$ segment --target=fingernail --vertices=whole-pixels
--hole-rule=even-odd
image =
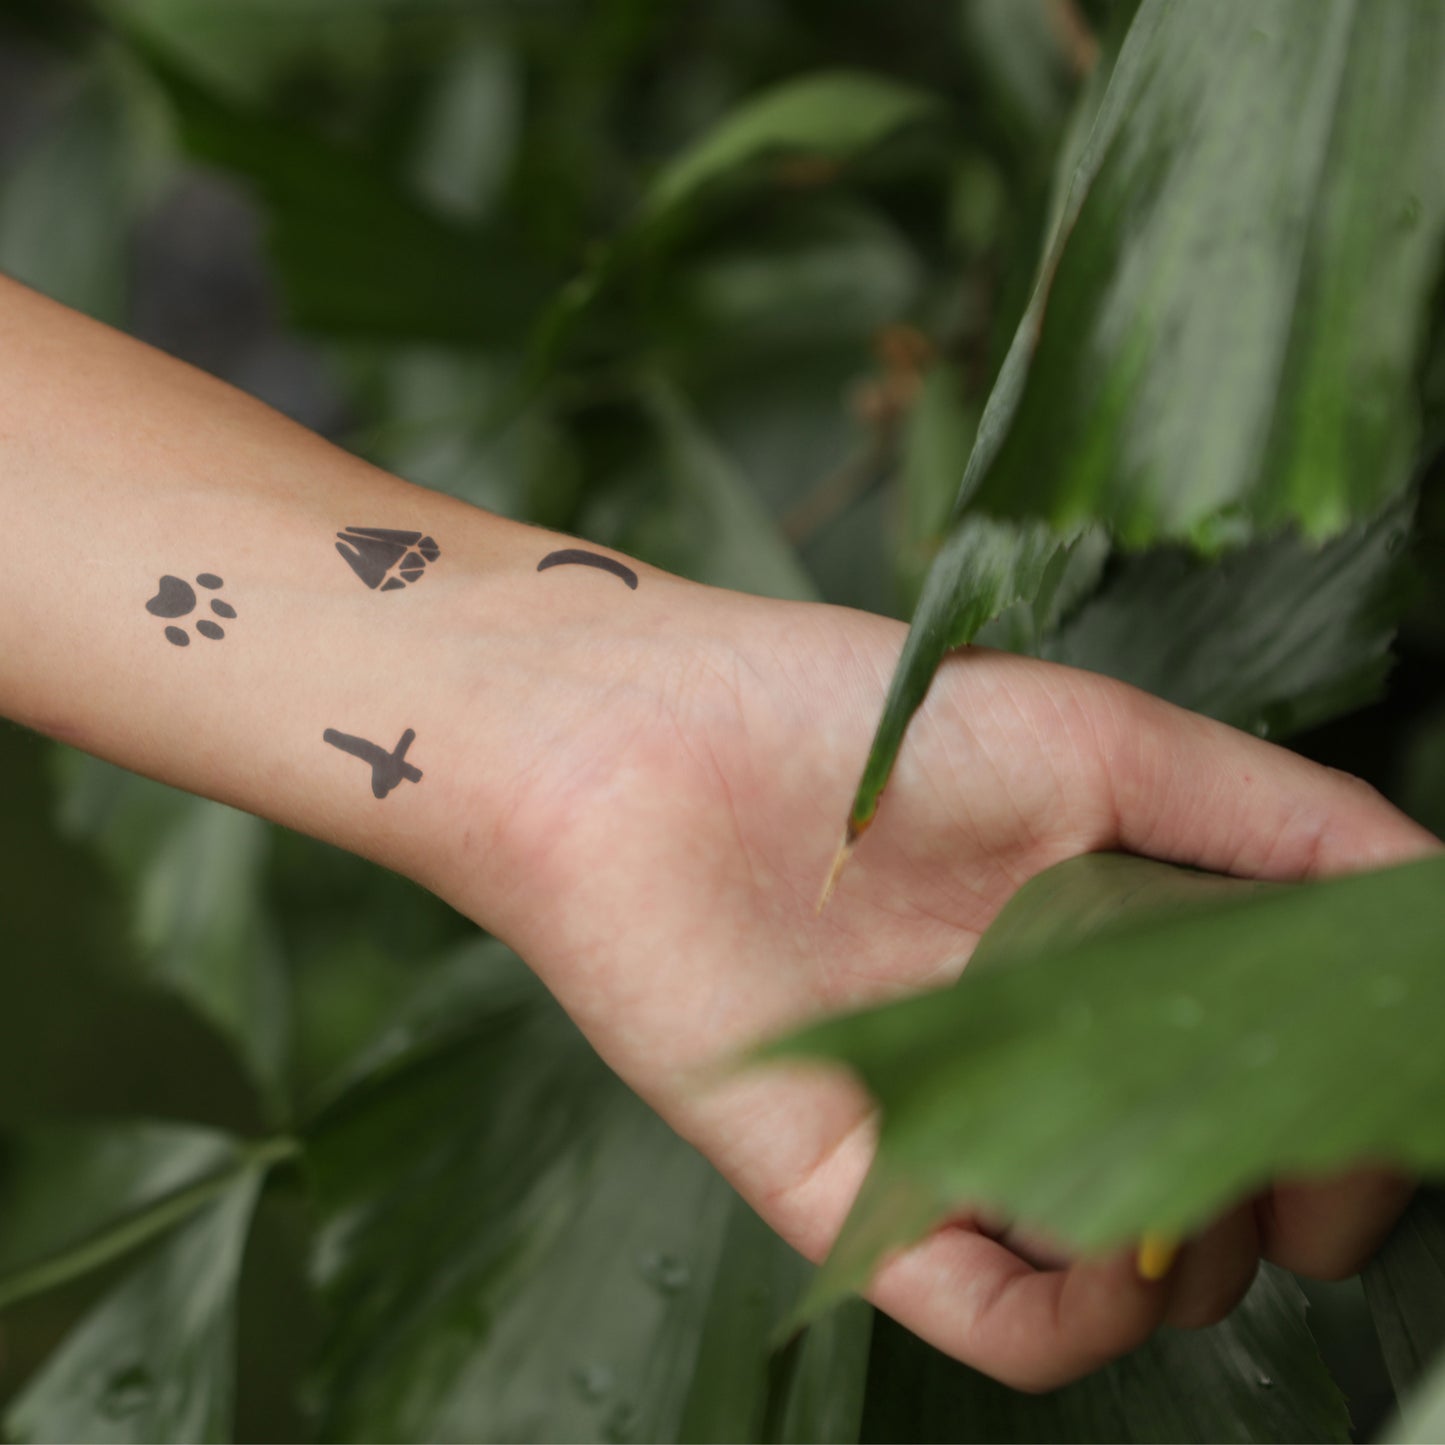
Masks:
[[[1141,1238],[1136,1255],[1136,1269],[1141,1278],[1151,1281],[1159,1281],[1167,1276],[1179,1252],[1179,1243],[1174,1237],[1159,1233],[1146,1232]]]

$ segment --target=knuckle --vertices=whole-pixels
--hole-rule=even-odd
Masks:
[[[1360,801],[1366,803],[1384,803],[1385,799],[1378,788],[1361,777],[1338,768],[1329,767],[1328,771],[1338,780],[1356,794]]]

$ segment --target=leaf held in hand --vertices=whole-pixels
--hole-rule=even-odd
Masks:
[[[1437,906],[1445,858],[1285,890],[1197,874],[1140,859],[1100,854],[1060,864],[1021,889],[987,935],[956,988],[823,1023],[768,1050],[771,1056],[837,1060],[853,1067],[883,1107],[879,1157],[801,1316],[865,1282],[887,1250],[910,1244],[960,1208],[986,1206],[1091,1253],[1157,1233],[1186,1238],[1223,1208],[1277,1176],[1309,1177],[1377,1159],[1424,1171],[1445,1169],[1445,1123],[1417,1102],[1445,1090],[1445,1060],[1430,1040],[1445,999],[1445,920]]]

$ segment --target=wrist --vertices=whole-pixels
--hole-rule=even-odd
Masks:
[[[657,762],[660,741],[697,674],[726,650],[735,601],[753,601],[669,575],[577,539],[474,514],[453,547],[455,565],[439,573],[416,631],[417,665],[426,677],[431,752],[436,759],[432,828],[408,845],[401,868],[491,931],[517,943],[532,919],[563,895],[583,824],[606,810],[608,793],[631,786]],[[635,589],[614,573],[587,564],[561,563],[537,570],[544,558],[578,549],[622,563],[637,580]]]

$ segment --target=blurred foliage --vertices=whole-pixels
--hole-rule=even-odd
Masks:
[[[1429,5],[1335,6],[1310,43],[1335,57],[1331,73],[1288,45],[1292,11],[1189,21],[1210,33],[1171,59],[1145,47],[1187,7],[1094,0],[714,0],[0,0],[0,269],[213,369],[413,480],[720,584],[907,615],[927,583],[938,622],[910,682],[921,698],[929,648],[972,635],[1112,673],[1260,732],[1312,730],[1301,746],[1376,779],[1437,828],[1445,810],[1440,602],[1445,339],[1438,301],[1439,178],[1382,207],[1438,133],[1431,22],[1400,60],[1400,30]],[[1113,1439],[1340,1438],[1344,1420],[1289,1280],[1269,1276],[1225,1327],[1161,1342],[1075,1390],[1035,1403],[945,1363],[853,1302],[775,1350],[768,1337],[811,1273],[612,1078],[506,951],[416,888],[315,843],[13,732],[0,733],[0,898],[9,946],[0,953],[0,1391],[9,1439]],[[1233,520],[1202,558],[1175,545],[1200,515],[1152,532],[1176,461],[1203,468],[1252,405],[1278,452],[1343,419],[1334,381],[1368,371],[1346,477],[1304,521],[1340,535],[1323,547]],[[1133,300],[1156,357],[1189,364],[1093,405],[1110,374],[1078,338],[1094,334],[1134,376],[1142,354],[1101,303],[1099,255],[1143,278]],[[1299,384],[1265,396],[1234,370],[1229,328],[1248,308]],[[1301,108],[1316,120],[1318,175],[1357,186],[1336,202],[1259,138]],[[1161,116],[1143,151],[1087,194],[1069,183],[1141,105]],[[1252,268],[1266,214],[1315,259],[1296,295]],[[1028,503],[1023,523],[958,509],[965,465],[998,512],[1003,476],[1073,490]],[[1025,314],[1050,240],[1064,314],[1031,368]],[[1122,511],[1096,483],[1144,438],[1172,450]],[[1387,1352],[1435,1347],[1408,1296],[1409,1263],[1392,1276]],[[1229,123],[1157,192],[1187,108]],[[1235,498],[1295,471],[1234,471]],[[1190,256],[1149,252],[1164,232],[1190,237]],[[1157,226],[1121,224],[1138,204],[1160,208]],[[1218,216],[1239,223],[1219,252]]]

